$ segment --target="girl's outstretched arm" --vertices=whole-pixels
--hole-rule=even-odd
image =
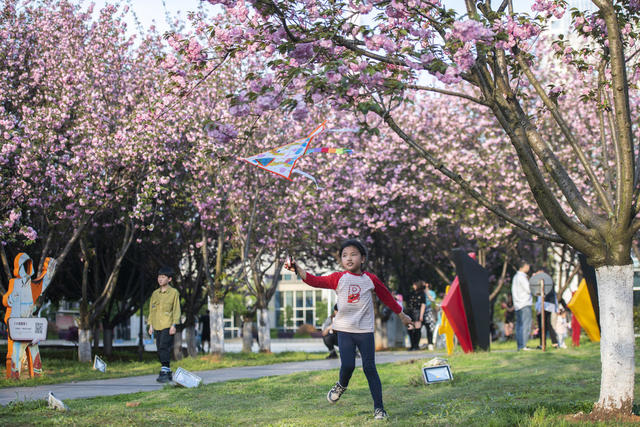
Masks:
[[[307,274],[305,270],[303,268],[299,267],[295,261],[291,256],[288,260],[289,261],[285,262],[284,268],[297,274],[303,281],[307,279]]]
[[[307,272],[302,268],[290,257],[283,267],[288,270],[294,272],[307,284],[315,288],[336,289],[338,280],[343,273],[334,273],[327,276],[315,276],[312,274]]]

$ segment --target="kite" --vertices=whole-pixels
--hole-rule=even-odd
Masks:
[[[343,148],[335,148],[323,147],[311,148],[309,147],[312,141],[317,135],[326,130],[326,120],[314,130],[305,138],[296,141],[273,149],[250,157],[237,157],[241,160],[284,178],[292,180],[291,175],[295,173],[308,178],[313,181],[318,189],[321,190],[316,180],[312,175],[295,168],[297,161],[306,154],[317,153],[351,154],[354,150]],[[352,131],[351,129],[338,129],[331,132],[339,132]]]

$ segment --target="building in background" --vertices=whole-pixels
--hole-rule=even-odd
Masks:
[[[334,290],[313,288],[303,282],[296,274],[283,270],[277,289],[268,307],[271,327],[282,330],[295,330],[303,324],[309,324],[319,328],[327,317],[331,314],[331,309],[337,300]],[[271,280],[273,275],[266,275],[266,280]]]

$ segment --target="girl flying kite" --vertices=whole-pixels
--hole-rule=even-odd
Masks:
[[[337,331],[341,365],[339,379],[327,394],[327,398],[330,403],[336,403],[346,390],[355,367],[355,351],[357,346],[361,355],[363,368],[374,403],[374,419],[387,419],[387,414],[383,406],[381,382],[375,365],[374,320],[374,292],[381,301],[397,314],[405,325],[411,324],[411,318],[403,312],[401,307],[378,277],[364,270],[367,254],[364,246],[359,240],[351,239],[342,243],[340,249],[341,264],[345,271],[336,272],[326,276],[315,276],[305,271],[290,258],[284,267],[299,275],[305,283],[313,287],[336,290],[338,311],[333,323],[333,330]]]

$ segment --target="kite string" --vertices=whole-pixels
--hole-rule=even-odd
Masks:
[[[303,176],[313,181],[316,186],[316,189],[319,190],[323,190],[324,188],[319,186],[317,181],[316,178],[309,174],[298,169],[293,169],[292,172]]]

